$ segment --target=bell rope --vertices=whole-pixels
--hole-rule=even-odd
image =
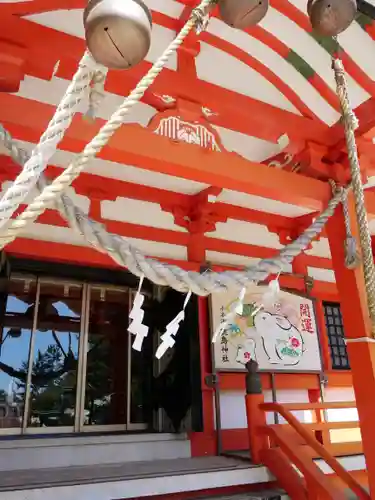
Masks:
[[[116,262],[127,269],[138,277],[144,276],[156,285],[168,286],[180,292],[186,292],[190,290],[197,295],[203,296],[232,289],[241,289],[252,283],[265,280],[270,274],[277,274],[286,265],[291,263],[295,257],[308,247],[312,240],[319,235],[327,221],[334,213],[337,206],[342,200],[343,193],[349,188],[336,188],[326,208],[302,234],[293,242],[284,247],[279,254],[271,258],[262,260],[255,266],[236,271],[226,271],[219,273],[208,270],[203,273],[187,271],[176,266],[161,262],[155,259],[147,257],[141,252],[130,244],[126,238],[109,233],[102,224],[90,219],[66,194],[61,194],[57,201],[57,207],[63,217],[73,229],[80,233],[90,245],[101,252],[106,253]],[[9,151],[13,159],[21,166],[27,161],[28,153],[21,149],[0,123],[0,140]],[[42,192],[49,182],[43,173],[35,186]],[[0,233],[0,247],[4,246]]]
[[[372,251],[371,240],[371,236],[368,224],[367,213],[365,205],[364,192],[362,181],[355,135],[355,131],[358,126],[358,123],[350,104],[347,85],[343,63],[338,57],[334,57],[332,61],[332,66],[334,71],[337,93],[339,99],[342,112],[342,119],[344,127],[345,137],[352,178],[352,187],[354,195],[356,214],[359,231],[359,239],[362,255],[364,278],[369,312],[372,324],[372,333],[375,337],[375,269]]]

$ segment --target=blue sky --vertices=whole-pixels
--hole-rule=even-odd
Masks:
[[[3,333],[3,342],[0,353],[0,360],[4,363],[16,369],[21,368],[23,362],[28,359],[31,330],[27,329],[21,329],[22,334],[17,339],[7,335],[9,328],[4,328]],[[51,331],[41,332],[36,332],[34,353],[46,350],[48,346],[55,343]],[[10,295],[7,302],[7,313],[25,313],[30,305],[14,296]],[[62,300],[52,303],[60,316],[79,317]],[[11,388],[12,380],[8,375],[0,370],[0,388],[7,391]],[[56,332],[56,333],[63,348],[67,353],[69,344],[68,332]],[[78,336],[74,333],[71,337],[71,346],[74,353],[78,353]]]

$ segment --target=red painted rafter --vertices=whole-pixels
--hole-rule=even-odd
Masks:
[[[6,247],[7,252],[15,257],[47,261],[75,264],[76,265],[119,269],[120,266],[112,259],[108,255],[101,253],[95,249],[88,247],[45,241],[36,240],[25,238],[18,238]],[[176,265],[187,270],[199,270],[200,264],[182,260],[166,259],[158,257],[158,261],[166,262]]]
[[[123,125],[99,155],[102,158],[120,163],[138,166],[145,169],[200,182],[210,185],[214,182],[216,186],[302,206],[319,211],[326,203],[332,194],[328,184],[293,173],[276,169],[272,169],[272,184],[270,184],[271,174],[268,166],[246,160],[238,155],[224,152],[220,153],[207,150],[197,146],[174,142],[167,138],[159,136],[137,125]],[[8,127],[15,137],[31,142],[36,142],[52,116],[55,108],[52,106],[21,98],[14,95],[0,95],[0,119]],[[93,125],[83,120],[81,115],[77,114],[73,120],[72,126],[67,131],[60,147],[73,152],[80,152],[104,122],[98,119]]]
[[[149,226],[119,221],[97,218],[99,222],[103,223],[109,232],[125,237],[154,242],[188,247],[190,235],[186,232],[175,231],[168,229],[157,228]],[[202,236],[202,242],[206,251],[214,251],[220,253],[225,253],[254,258],[270,258],[274,256],[278,253],[277,249],[242,243],[209,236]],[[68,227],[67,223],[63,220],[57,211],[53,210],[47,210],[38,218],[37,222],[41,224],[59,227]],[[331,260],[325,258],[306,255],[307,266],[327,269],[331,269]],[[25,208],[22,205],[13,218]]]
[[[94,197],[102,201],[107,200],[114,200],[117,198],[125,198],[174,207],[188,208],[194,198],[195,201],[197,196],[178,193],[164,189],[136,184],[93,174],[83,172],[72,184],[77,194],[90,198]],[[295,219],[288,217],[234,205],[218,201],[209,205],[211,210],[220,217],[249,222],[255,224],[270,226],[289,231],[293,228]],[[8,181],[13,181],[18,174],[20,169],[13,162],[10,157],[0,155],[0,178],[1,182]],[[51,179],[57,177],[63,170],[63,168],[49,165],[46,172]]]
[[[255,38],[267,46],[272,50],[285,59],[291,49],[271,33],[263,28],[259,25],[257,25],[248,30],[249,35]],[[332,90],[319,75],[315,73],[314,78],[307,80],[327,102],[334,109],[338,111],[339,109],[338,100],[336,94]]]
[[[356,108],[355,113],[359,122],[359,128],[355,131],[357,138],[365,137],[364,138],[372,139],[372,137],[368,137],[369,134],[375,126],[375,98],[371,98],[366,101]],[[343,127],[341,123],[337,123],[332,129],[332,138],[336,139],[334,147],[332,146],[326,156],[327,159],[335,161],[340,153],[346,152],[346,146],[345,141],[342,137]],[[375,153],[375,144],[373,147],[373,153]]]
[[[214,178],[216,186],[310,208],[313,211],[320,211],[331,196],[331,190],[329,184],[321,181],[278,169],[272,169],[272,174],[268,166],[246,160],[236,154],[223,152],[219,153],[203,149],[197,146],[171,141],[137,125],[123,125],[98,156],[107,160],[137,166],[141,168],[211,185]],[[35,143],[44,131],[55,110],[52,106],[10,95],[0,94],[0,119],[16,138]],[[97,119],[94,124],[90,124],[77,113],[59,148],[76,153],[80,152],[105,121]],[[375,214],[375,196],[368,192],[366,199],[369,214]]]
[[[287,0],[271,0],[270,5],[281,13],[287,17],[307,33],[312,33],[312,26],[307,16],[303,14],[300,10]],[[341,51],[340,56],[343,61],[346,70],[349,75],[372,96],[375,96],[375,83],[353,60],[345,51]]]
[[[306,118],[209,83],[199,80],[193,85],[183,77],[172,70],[164,69],[162,74],[157,78],[151,89],[145,96],[145,102],[150,101],[155,105],[155,98],[152,94],[163,94],[176,95],[176,88],[179,96],[194,102],[200,102],[217,113],[210,118],[211,122],[216,125],[225,127],[250,135],[274,142],[283,134],[287,133],[291,141],[311,140],[325,144],[329,143],[329,127],[315,120]],[[84,50],[84,41],[28,21],[9,16],[0,18],[0,25],[2,36],[14,40],[31,48],[30,62],[24,71],[38,77],[43,66],[43,75],[52,71],[58,59],[61,62],[56,75],[68,79],[72,77],[76,69],[76,65]],[[106,85],[107,91],[120,95],[127,95],[151,66],[151,63],[144,61],[128,72],[110,72]],[[49,54],[47,47],[51,47]]]
[[[321,121],[307,105],[300,98],[296,92],[278,77],[278,75],[260,61],[233,44],[208,32],[202,32],[199,37],[200,40],[232,56],[257,72],[278,89],[296,108],[302,115]],[[167,29],[176,30],[176,20],[168,16],[153,11],[153,20]],[[338,109],[337,97],[325,83],[321,81],[321,89],[323,89],[323,97],[327,99],[334,107]],[[191,12],[191,7],[186,7],[182,19],[187,20],[186,9]],[[194,70],[194,79],[197,78],[195,71],[195,64],[190,60],[189,65],[193,64]],[[199,49],[199,45],[198,48],[193,49],[198,55]],[[279,45],[283,44],[275,38]],[[193,39],[198,39],[195,34]],[[181,66],[177,66],[180,72]],[[183,26],[179,23],[178,28]],[[270,47],[272,51],[275,47]],[[288,52],[290,50],[285,46]]]
[[[199,52],[200,47],[197,34],[193,31],[191,31],[177,51],[177,72],[185,78],[193,82],[197,79],[197,75],[195,59]],[[174,19],[164,15],[162,17],[160,25],[165,25],[166,22],[168,28],[171,22],[174,28],[169,28],[174,30],[177,34],[188,20],[191,14],[192,6],[186,5],[178,21],[177,26]],[[155,13],[153,10],[153,22],[155,22]]]
[[[303,31],[311,32],[312,28],[308,18],[296,7],[287,0],[274,0],[270,2],[272,7],[296,23]],[[345,52],[341,55],[348,73],[366,90],[372,95],[374,95],[375,84],[349,56]],[[263,43],[273,50],[281,55],[286,50],[291,50],[276,37],[260,26],[257,25],[246,30],[249,34]],[[334,109],[339,109],[335,94],[319,75],[315,75],[314,80],[309,80],[309,83],[316,88]],[[184,4],[190,0],[176,0]],[[216,17],[219,17],[215,11]]]
[[[24,2],[13,4],[4,4],[0,5],[0,12],[22,16],[34,13],[39,13],[59,9],[72,9],[83,8],[86,3],[82,0],[63,0],[55,1],[52,5],[44,0],[31,2]],[[284,82],[278,82],[278,77],[259,61],[248,55],[245,64],[252,62],[251,66],[280,90],[300,110],[298,104],[298,96]],[[302,29],[306,31],[311,31],[311,27],[307,17],[294,6],[285,0],[274,0],[273,7],[296,23]],[[249,34],[256,37],[270,48],[283,56],[283,52],[290,50],[282,42],[259,26],[249,29]],[[375,84],[367,76],[354,62],[345,52],[343,56],[347,64],[347,68],[353,78],[357,80],[367,91],[374,95]],[[316,75],[313,80],[308,81],[327,101],[331,106],[338,110],[338,103],[335,94],[319,75]],[[176,27],[176,19],[171,18],[161,13],[153,11],[153,16],[154,22],[175,31]],[[221,45],[221,41],[225,42],[226,48],[219,47],[228,53],[237,52],[238,48],[221,39],[215,37],[211,41],[217,38],[215,46]],[[201,35],[202,40],[210,38],[210,34],[204,33]],[[232,45],[230,52],[226,49]],[[309,113],[307,116],[314,111],[309,109]],[[180,23],[177,20],[177,26],[180,27]],[[178,0],[185,4],[185,0]],[[188,9],[191,9],[189,0]]]
[[[201,40],[213,46],[234,57],[256,71],[277,88],[295,107],[302,115],[319,121],[321,120],[315,115],[314,111],[309,108],[293,89],[292,89],[276,74],[261,62],[243,50],[227,41],[207,32],[200,35]]]
[[[261,62],[229,42],[204,31],[200,36],[200,39],[239,59],[245,64],[254,69],[271,83],[305,116],[313,117],[320,120],[314,113],[299,97],[297,93],[280,79],[277,75]],[[152,12],[154,22],[168,29],[175,31],[182,27],[181,20],[187,19],[187,12],[191,12],[191,7],[186,6],[180,21],[155,11]],[[179,50],[177,54],[178,60],[178,70],[183,72],[185,77],[187,69],[196,78],[195,64],[193,56],[189,58],[188,51]],[[319,90],[329,103],[335,108],[337,108],[337,98],[328,86],[322,80],[319,84]],[[273,38],[273,43],[268,45],[267,37],[260,37],[259,39],[273,50],[282,55],[283,50],[288,52],[289,48],[287,47],[275,37],[270,34],[268,35]],[[33,2],[29,8],[23,4],[21,8],[15,9],[18,15],[24,15],[25,9],[29,12],[41,12],[51,9],[43,3],[41,7],[36,5],[32,9]],[[69,1],[67,6],[62,2],[65,8],[77,8],[78,1],[74,0],[74,2]],[[199,52],[199,47],[192,50]],[[82,1],[79,7],[82,7],[84,3]],[[4,11],[9,13],[12,9]],[[182,47],[186,47],[186,42]],[[313,86],[315,82],[310,82]],[[259,28],[262,31],[266,31]]]

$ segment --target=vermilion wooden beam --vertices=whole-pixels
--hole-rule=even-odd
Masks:
[[[104,224],[107,230],[112,233],[125,237],[174,245],[191,247],[192,237],[188,232],[175,231],[170,229],[156,228],[155,227],[101,218],[96,213],[96,220]],[[222,253],[236,254],[241,256],[255,258],[270,258],[278,253],[277,249],[255,245],[235,242],[217,238],[202,234],[197,236],[204,249]],[[47,210],[36,220],[40,224],[61,227],[68,227],[68,224],[62,218],[58,212],[54,210]],[[332,265],[330,259],[309,255],[305,255],[306,265],[318,268],[331,269]],[[14,219],[22,210],[26,207],[22,205],[13,216]],[[197,259],[190,257],[190,261],[202,262],[201,258]]]
[[[360,105],[354,110],[359,122],[359,126],[355,133],[357,137],[366,136],[375,126],[375,98],[372,97]],[[332,139],[335,140],[335,144],[330,149],[327,153],[326,158],[333,161],[337,158],[339,154],[346,151],[346,145],[345,140],[343,137],[343,127],[341,123],[337,123],[331,128]]]
[[[101,158],[140,167],[144,169],[200,182],[284,202],[306,207],[312,210],[320,211],[326,204],[331,196],[331,189],[329,185],[320,181],[277,169],[270,170],[268,166],[246,160],[238,155],[224,152],[214,152],[197,146],[171,140],[157,135],[137,125],[123,125],[100,154]],[[14,135],[28,141],[35,142],[44,131],[55,109],[55,107],[11,95],[0,95],[0,120],[6,124]],[[77,113],[61,144],[61,149],[80,152],[104,122],[98,119],[95,124],[89,124]]]
[[[330,141],[329,127],[319,121],[297,115],[243,95],[197,79],[194,84],[174,71],[164,69],[145,96],[145,102],[156,103],[153,94],[166,94],[197,102],[215,111],[216,115],[210,116],[210,121],[214,124],[267,140],[275,143],[281,135],[288,134],[290,141],[300,141],[306,139],[329,145]],[[42,79],[51,74],[57,62],[61,61],[56,75],[70,80],[85,49],[85,41],[23,19],[5,15],[0,18],[1,36],[5,39],[24,44],[30,49],[30,57],[25,69],[26,73]],[[106,90],[119,95],[127,95],[152,65],[145,61],[127,72],[110,72],[107,79]]]
[[[114,200],[119,197],[126,198],[160,204],[164,206],[175,207],[188,208],[193,200],[195,195],[187,195],[163,189],[131,183],[98,175],[83,172],[72,184],[77,194],[100,200]],[[234,205],[218,201],[210,205],[213,212],[219,216],[267,226],[273,225],[279,230],[283,229],[290,230],[294,227],[295,220],[292,218]],[[0,155],[0,181],[14,180],[19,173],[20,169],[9,156]],[[49,165],[46,172],[51,179],[57,177],[63,170],[63,168]]]
[[[137,125],[123,125],[110,142],[110,146],[105,147],[98,156],[107,160],[138,166],[145,169],[179,177],[233,190],[306,207],[314,211],[319,211],[324,208],[331,195],[331,189],[328,184],[315,179],[310,179],[304,176],[279,169],[270,169],[267,165],[251,162],[235,154],[214,152],[192,145],[172,141],[167,138],[159,136]],[[11,95],[0,94],[0,121],[4,123],[17,138],[36,143],[44,131],[55,110],[52,106]],[[94,125],[89,123],[78,113],[60,145],[62,149],[78,153],[95,134],[104,122],[98,119]],[[370,217],[375,216],[375,193],[365,192],[367,209]]]
[[[8,254],[18,258],[22,258],[60,263],[68,263],[77,265],[118,269],[120,266],[107,255],[99,252],[91,247],[87,247],[46,241],[42,241],[25,238],[18,238],[7,246],[6,250]],[[158,260],[176,265],[187,270],[199,270],[199,264],[197,263],[172,259],[158,258]]]

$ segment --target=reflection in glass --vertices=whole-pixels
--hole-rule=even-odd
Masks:
[[[88,325],[88,341],[86,367],[84,418],[84,425],[126,425],[127,357],[127,338],[129,293],[124,290],[107,290],[96,288],[91,288],[90,295],[89,320]]]
[[[32,427],[40,427],[73,426],[75,421],[79,343],[82,301],[82,287],[77,285],[68,285],[42,282],[40,286],[40,295],[37,324],[33,342],[33,348],[28,425]]]
[[[147,421],[145,398],[147,393],[145,386],[146,378],[145,376],[149,370],[150,366],[150,361],[145,344],[141,352],[136,351],[130,347],[131,365],[130,403],[130,408],[129,423],[137,424],[142,423],[146,423]]]
[[[9,428],[21,428],[24,408],[30,342],[35,304],[36,284],[34,280],[14,279],[8,286],[8,296],[4,295],[0,300],[0,304],[2,320],[2,327],[0,331],[0,429]]]

